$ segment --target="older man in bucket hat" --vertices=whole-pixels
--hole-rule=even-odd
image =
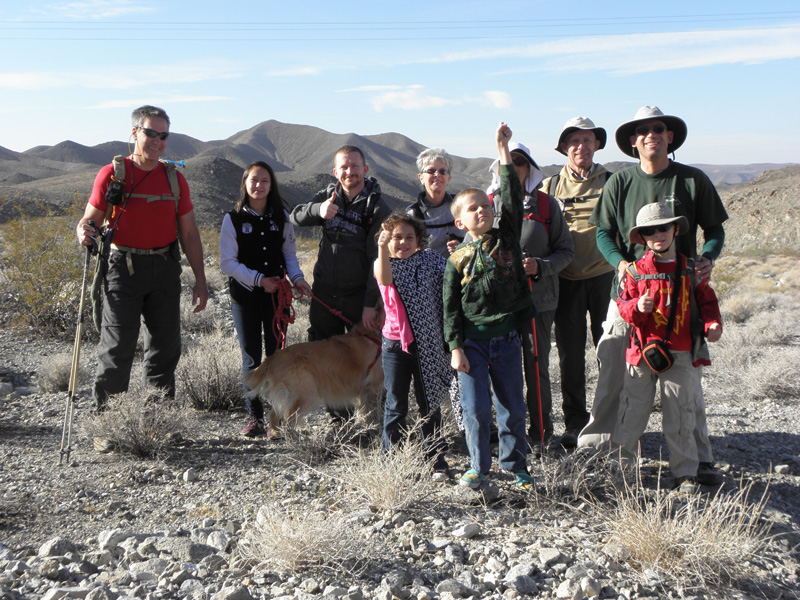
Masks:
[[[637,111],[634,119],[619,126],[615,135],[620,150],[627,155],[639,159],[639,163],[612,176],[606,184],[589,222],[597,226],[597,245],[607,261],[615,267],[620,281],[629,264],[644,253],[645,247],[628,239],[624,234],[636,225],[636,215],[644,205],[655,202],[669,202],[675,215],[686,217],[688,224],[688,235],[680,236],[675,242],[677,251],[696,260],[697,275],[701,279],[709,276],[724,243],[724,230],[722,224],[728,217],[720,198],[709,178],[700,170],[671,160],[669,154],[674,153],[686,141],[687,127],[684,121],[676,116],[666,115],[656,106],[644,106]],[[611,299],[602,337],[597,348],[599,375],[590,421],[579,436],[579,447],[604,447],[614,430],[625,369],[625,351],[631,329],[620,316],[616,303],[617,288],[616,280],[611,290]],[[699,385],[696,391],[696,414],[695,435],[699,457],[698,482],[702,484],[720,484],[722,475],[714,467],[712,451],[708,437],[702,391]],[[698,257],[696,243],[698,225],[704,232],[704,244]]]
[[[542,189],[560,200],[576,253],[571,263],[558,274],[558,303],[555,314],[555,336],[559,354],[560,380],[565,431],[561,438],[561,445],[568,450],[576,446],[579,433],[589,420],[586,404],[585,373],[585,348],[587,333],[586,313],[590,315],[592,342],[596,346],[602,334],[602,326],[608,307],[606,295],[612,283],[615,270],[605,259],[597,247],[595,226],[589,224],[589,218],[611,173],[593,161],[595,152],[605,147],[607,137],[605,129],[596,126],[588,117],[573,117],[566,122],[559,137],[556,150],[567,157],[568,161],[559,173],[542,181]]]

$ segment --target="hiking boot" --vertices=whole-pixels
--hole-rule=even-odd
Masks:
[[[96,452],[104,454],[107,454],[118,450],[118,444],[113,440],[108,438],[96,436],[93,439],[93,447]]]
[[[247,422],[241,433],[243,436],[251,438],[259,436],[264,434],[264,424],[263,420],[254,417],[250,417]]]
[[[675,488],[681,495],[693,495],[697,493],[699,489],[698,487],[696,477],[680,477],[675,480]]]
[[[698,467],[697,476],[697,482],[702,485],[713,486],[718,486],[722,484],[724,480],[722,473],[710,462],[700,462]]]
[[[447,468],[442,469],[438,469],[434,470],[431,479],[435,482],[443,482],[449,480],[449,472]]]
[[[535,481],[533,477],[524,469],[515,472],[515,484],[516,488],[524,490],[534,490]]]
[[[560,442],[561,446],[565,449],[571,450],[577,448],[578,436],[578,431],[571,429],[567,429],[561,437]]]
[[[478,489],[486,477],[486,474],[478,472],[477,470],[471,468],[462,475],[459,481],[459,485],[473,489]]]

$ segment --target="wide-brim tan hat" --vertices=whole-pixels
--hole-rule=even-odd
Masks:
[[[596,138],[600,143],[598,150],[603,149],[607,141],[607,134],[606,130],[600,127],[596,127],[592,120],[586,117],[575,117],[568,120],[564,126],[561,133],[555,150],[560,153],[566,156],[568,154],[561,149],[561,145],[564,141],[565,137],[575,131],[582,130],[589,130],[593,131]]]
[[[660,203],[651,203],[641,208],[637,214],[636,225],[629,230],[629,241],[634,244],[646,245],[638,231],[642,228],[674,223],[679,226],[678,236],[688,232],[689,224],[685,216],[674,216],[673,210],[669,203]]]
[[[678,149],[685,141],[687,136],[687,125],[683,120],[676,116],[666,115],[656,106],[642,106],[636,113],[634,119],[619,126],[616,131],[615,136],[617,144],[621,151],[625,154],[634,158],[638,158],[634,152],[635,147],[631,145],[630,138],[634,135],[636,127],[643,122],[647,121],[656,120],[662,121],[666,126],[669,131],[673,132],[673,140],[668,147],[668,153],[671,153]]]

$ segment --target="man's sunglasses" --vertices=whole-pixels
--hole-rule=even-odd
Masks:
[[[142,127],[140,126],[136,128],[143,131],[148,138],[154,138],[158,137],[162,141],[166,141],[170,134],[169,132],[160,132],[153,129]]]
[[[526,165],[530,163],[528,161],[526,158],[522,157],[512,157],[512,161],[515,166],[521,167]]]
[[[640,236],[652,236],[657,232],[662,233],[666,232],[672,229],[675,223],[669,223],[655,226],[643,227],[639,229]]]
[[[663,134],[666,129],[664,125],[660,124],[656,124],[651,126],[645,125],[641,125],[635,128],[635,133],[640,136],[644,136],[648,135],[651,131],[657,135]]]

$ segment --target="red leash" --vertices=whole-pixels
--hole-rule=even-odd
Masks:
[[[352,326],[354,323],[346,317],[344,316],[342,312],[337,309],[331,307],[321,300],[315,295],[312,292],[311,298],[316,301],[324,307],[330,312],[334,315],[338,317],[342,320],[348,325]]]
[[[285,348],[286,338],[286,333],[289,324],[295,323],[295,313],[292,303],[293,300],[298,299],[302,296],[302,292],[293,286],[284,278],[279,281],[277,291],[271,295],[274,309],[274,315],[272,325],[273,333],[280,349]]]

